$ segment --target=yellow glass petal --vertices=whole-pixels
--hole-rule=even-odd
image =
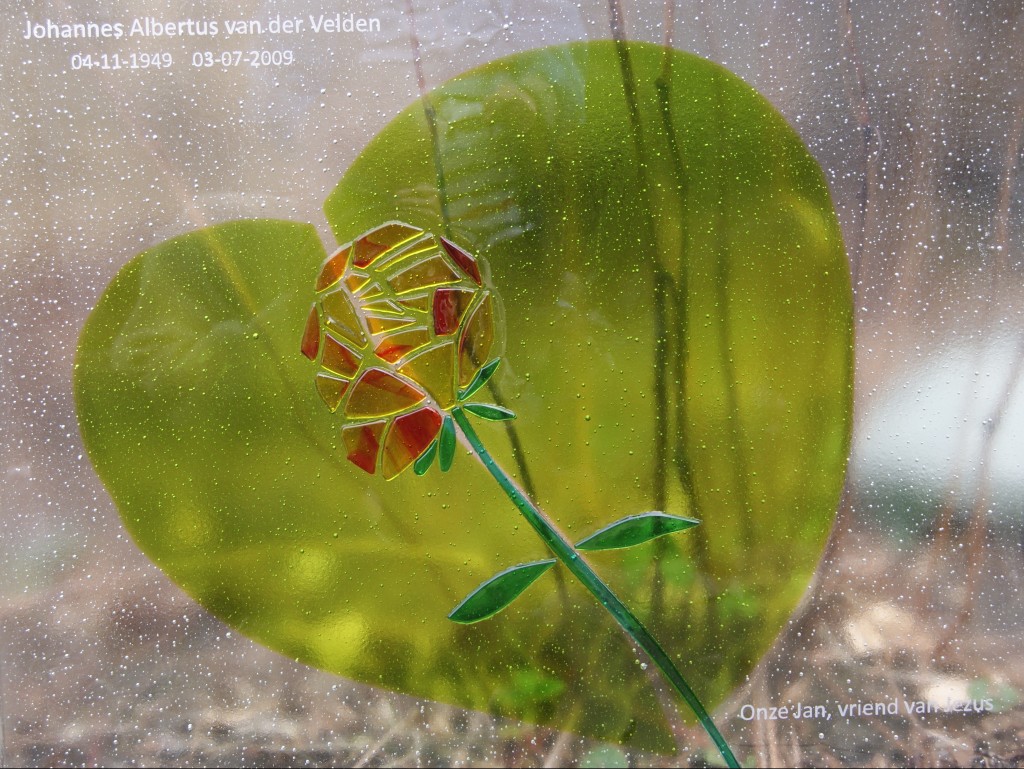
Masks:
[[[407,409],[424,400],[425,394],[392,374],[380,369],[368,369],[355,384],[346,407],[346,415],[351,418],[362,418],[391,415]]]
[[[430,307],[430,294],[425,294],[421,296],[404,297],[400,300],[400,304],[411,310],[425,312],[429,311]]]
[[[336,378],[324,373],[318,373],[316,376],[316,383],[317,389],[321,397],[333,413],[340,404],[349,384],[347,380]]]
[[[365,346],[367,340],[353,306],[353,301],[349,294],[339,287],[339,288],[324,295],[322,299],[322,305],[327,317],[328,324],[343,337],[360,347]]]
[[[365,276],[358,274],[349,274],[345,279],[345,283],[351,292],[355,293],[367,282],[367,278]]]
[[[437,255],[413,266],[389,278],[389,282],[393,290],[398,294],[432,286],[458,283],[460,279],[459,275],[453,270],[441,256]]]
[[[325,334],[321,364],[331,372],[340,376],[349,377],[353,376],[358,369],[360,358],[358,353],[329,334]]]
[[[371,333],[376,334],[386,333],[396,331],[409,325],[413,322],[413,318],[407,317],[383,317],[367,316],[366,320]]]
[[[409,268],[413,264],[421,261],[433,254],[439,252],[432,238],[427,238],[420,241],[407,243],[400,248],[394,250],[373,263],[372,268],[379,271],[384,277],[388,278]]]
[[[358,299],[361,303],[375,300],[384,295],[384,290],[378,282],[368,279],[358,293]]]
[[[373,301],[366,301],[363,305],[363,309],[368,313],[383,315],[404,316],[409,315],[408,311],[399,304],[388,299]]]
[[[445,342],[421,352],[398,368],[399,373],[420,384],[436,401],[443,410],[455,405],[456,397],[454,378],[454,357],[455,345],[451,342]]]
[[[469,384],[476,372],[486,362],[492,346],[494,333],[493,323],[492,302],[489,293],[477,307],[463,329],[459,344],[459,386],[463,387]]]

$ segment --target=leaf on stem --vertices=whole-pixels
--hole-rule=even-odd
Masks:
[[[446,415],[443,424],[439,440],[439,464],[442,472],[447,472],[450,468],[452,464],[455,452],[456,442],[456,436],[454,423],[450,415]]]
[[[419,476],[423,475],[427,472],[435,457],[438,451],[439,440],[434,440],[427,449],[414,463],[414,473]]]
[[[459,400],[464,400],[470,397],[478,391],[490,378],[496,370],[501,362],[501,358],[495,358],[479,370],[468,385],[458,392]]]
[[[683,531],[698,526],[700,522],[694,519],[670,515],[657,511],[644,513],[626,517],[607,526],[590,536],[580,541],[576,546],[579,550],[592,551],[627,548],[667,534]]]
[[[505,608],[538,578],[555,564],[555,558],[541,561],[515,565],[501,572],[480,585],[449,613],[448,619],[461,624],[470,624],[484,620],[496,614]]]
[[[470,403],[464,405],[463,408],[470,413],[483,419],[491,421],[501,421],[514,419],[516,417],[515,413],[506,408],[491,404]]]

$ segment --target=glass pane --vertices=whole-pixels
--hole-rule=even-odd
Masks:
[[[710,739],[566,568],[558,564],[487,622],[456,627],[444,614],[496,573],[552,555],[461,440],[452,445],[443,420],[493,357],[503,363],[470,400],[503,408],[473,425],[518,486],[577,542],[620,519],[654,510],[703,520],[700,526],[587,558],[664,643],[742,763],[764,765],[1016,765],[1024,752],[1024,519],[1024,341],[1022,13],[1013,3],[624,0],[449,0],[357,6],[108,0],[65,10],[34,0],[15,0],[0,69],[4,86],[0,325],[0,765],[695,765],[722,762]],[[835,253],[831,215],[794,191],[819,185],[818,164],[841,230],[853,296],[823,254]],[[94,334],[108,340],[101,358],[76,352],[95,308],[120,296],[143,296]],[[852,304],[852,418],[836,411],[849,361],[839,339]],[[108,387],[76,392],[75,381],[101,369]],[[663,56],[664,45],[722,66]],[[276,256],[302,253],[308,275]],[[658,46],[600,47],[613,38]]]

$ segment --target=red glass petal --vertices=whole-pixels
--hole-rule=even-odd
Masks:
[[[450,241],[443,237],[439,237],[440,242],[446,251],[467,276],[472,278],[478,285],[482,285],[482,280],[478,265],[474,257],[454,244]]]
[[[354,243],[354,252],[353,263],[360,267],[365,267],[372,263],[382,254],[423,233],[421,229],[399,222],[392,222],[381,226],[363,236]]]
[[[439,288],[435,293],[433,305],[434,328],[437,335],[447,335],[452,333],[458,328],[458,292],[453,289]]]
[[[388,246],[373,242],[367,236],[357,241],[354,247],[355,254],[352,262],[357,266],[364,268],[370,264],[381,254],[388,250]]]
[[[466,312],[471,305],[474,298],[480,291],[473,289],[456,287],[436,289],[433,309],[435,332],[438,336],[442,336],[454,333],[462,323]]]
[[[315,304],[311,309],[309,314],[307,320],[301,343],[301,352],[308,358],[315,361],[319,350],[319,318]]]
[[[382,460],[382,469],[386,480],[396,476],[414,462],[430,444],[439,432],[442,424],[442,416],[432,408],[424,408],[397,418],[386,438]]]
[[[374,352],[381,359],[391,363],[395,363],[407,354],[429,343],[431,339],[426,329],[420,328],[391,335],[384,338],[376,348]]]
[[[375,353],[378,357],[390,363],[394,363],[407,353],[414,349],[412,346],[398,343],[387,338],[376,348]]]
[[[347,458],[363,470],[371,474],[375,473],[377,457],[381,438],[385,422],[375,422],[369,424],[357,426],[351,426],[343,428],[343,437],[348,451]]]
[[[338,281],[344,273],[347,263],[350,251],[350,247],[346,246],[340,249],[325,262],[316,285],[316,291],[324,290]]]

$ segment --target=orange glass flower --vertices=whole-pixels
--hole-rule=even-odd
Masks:
[[[350,461],[369,473],[380,471],[388,480],[398,475],[429,447],[441,429],[445,412],[457,403],[459,390],[469,384],[487,359],[494,342],[493,294],[485,286],[477,259],[447,239],[397,221],[379,226],[340,248],[325,261],[316,284],[316,299],[308,317],[300,349],[319,366],[314,379],[318,392],[330,409],[343,415],[342,433]]]

